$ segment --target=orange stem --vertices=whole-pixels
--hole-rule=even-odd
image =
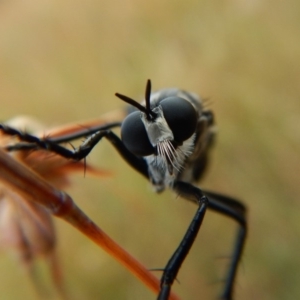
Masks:
[[[152,274],[140,263],[102,231],[94,222],[87,217],[81,209],[77,206],[69,195],[56,189],[38,175],[22,164],[0,149],[0,180],[6,185],[16,192],[23,195],[26,199],[38,203],[49,210],[53,214],[63,219],[75,227],[97,244],[105,251],[126,267],[130,272],[147,286],[155,293],[158,294],[160,287],[160,281]],[[180,300],[175,294],[171,294],[169,300]]]

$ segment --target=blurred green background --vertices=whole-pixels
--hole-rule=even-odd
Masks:
[[[32,115],[50,126],[96,118],[123,105],[113,94],[118,92],[137,98],[143,94],[146,80],[151,77],[154,89],[175,86],[196,92],[210,99],[210,108],[214,110],[218,127],[218,138],[209,172],[200,186],[233,196],[244,201],[249,209],[249,236],[236,284],[235,299],[300,299],[300,185],[299,181],[300,159],[300,2],[296,0],[280,1],[192,1],[139,1],[135,0],[115,1],[44,1],[29,0],[25,1],[1,1],[0,6],[0,85],[1,121],[21,114]],[[113,171],[113,177],[97,179],[80,174],[73,177],[73,187],[67,190],[88,215],[127,250],[150,268],[162,268],[181,239],[196,209],[194,205],[176,198],[169,192],[159,195],[153,194],[147,182],[127,166],[107,142],[103,141],[88,158],[88,162]],[[64,271],[65,283],[71,299],[154,299],[154,295],[121,266],[66,223],[56,220],[59,241],[58,250]],[[216,299],[221,289],[221,283],[231,250],[236,223],[209,211],[194,246],[179,275],[173,289],[184,299]],[[29,279],[10,256],[3,252],[0,257],[0,293],[2,299],[33,299],[35,294]],[[38,270],[43,277],[47,272],[41,263]]]

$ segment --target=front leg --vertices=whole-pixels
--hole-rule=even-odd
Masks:
[[[79,133],[56,138],[39,138],[30,134],[18,130],[4,124],[0,124],[0,130],[7,135],[16,136],[25,143],[20,143],[8,146],[4,149],[8,151],[29,150],[38,150],[40,149],[52,152],[68,159],[72,159],[77,161],[85,158],[102,138],[106,137],[128,164],[148,179],[148,169],[146,161],[144,159],[133,154],[127,149],[120,138],[109,129],[115,127],[120,126],[120,123],[112,123],[89,129],[86,129]],[[71,150],[60,145],[60,143],[69,142],[71,141],[87,135],[92,132],[95,133],[91,135],[77,148]]]
[[[183,182],[179,181],[175,181],[173,186],[173,190],[177,192],[181,196],[188,199],[193,199],[199,205],[195,215],[187,231],[180,244],[172,256],[164,269],[163,275],[161,279],[161,290],[158,296],[157,300],[167,300],[171,291],[171,287],[175,279],[182,264],[191,248],[198,233],[204,217],[206,210],[208,206],[208,198],[204,195],[200,189],[188,183]]]
[[[99,131],[89,137],[77,148],[70,150],[62,146],[57,142],[47,138],[39,138],[33,135],[18,130],[3,124],[0,124],[0,128],[5,134],[13,136],[17,136],[21,141],[26,142],[26,144],[18,144],[11,146],[7,146],[6,149],[8,151],[13,151],[25,149],[31,149],[36,150],[40,149],[52,152],[68,159],[80,160],[86,157],[97,143],[100,141],[103,136],[105,136],[105,131]],[[26,147],[27,144],[30,147]]]

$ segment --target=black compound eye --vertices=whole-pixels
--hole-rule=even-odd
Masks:
[[[124,144],[129,151],[136,155],[141,156],[145,156],[149,155],[154,154],[154,148],[151,144],[148,137],[145,127],[141,119],[141,112],[137,111],[128,115],[124,120],[122,124],[121,131],[121,137]]]
[[[193,135],[196,129],[198,116],[196,111],[193,105],[188,101],[182,98],[178,97],[168,97],[163,100],[158,104],[162,106],[164,116],[169,126],[172,131],[174,136],[174,140],[179,143],[183,142]]]

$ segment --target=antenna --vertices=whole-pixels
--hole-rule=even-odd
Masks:
[[[153,112],[150,107],[151,86],[151,81],[149,78],[146,85],[145,97],[146,105],[146,107],[143,106],[139,103],[133,99],[127,96],[117,93],[115,93],[115,96],[127,103],[135,107],[142,112],[146,114],[148,120],[152,119],[156,117],[156,113]]]

